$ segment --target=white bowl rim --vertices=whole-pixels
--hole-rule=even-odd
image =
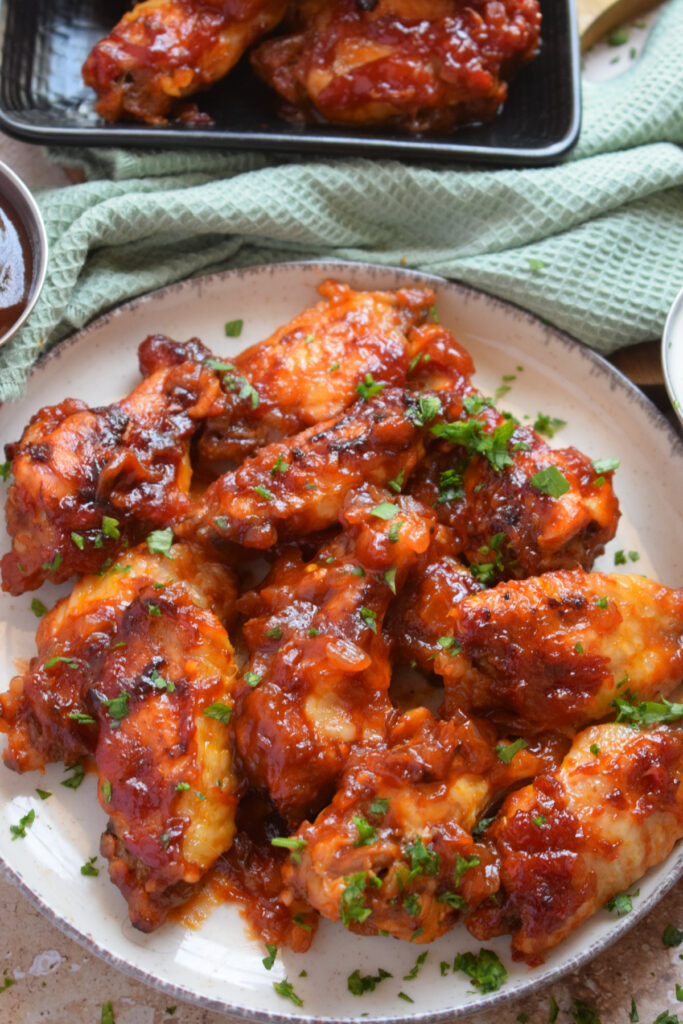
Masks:
[[[34,227],[38,237],[38,246],[31,248],[36,265],[34,272],[34,279],[30,287],[26,306],[20,317],[0,336],[0,348],[12,338],[24,324],[32,312],[44,285],[47,270],[49,245],[44,224],[40,210],[32,193],[15,171],[4,162],[0,160],[0,180],[5,179],[21,196],[29,210],[31,220],[28,224],[19,210],[15,212],[26,228]]]

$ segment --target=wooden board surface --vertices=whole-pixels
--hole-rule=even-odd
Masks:
[[[579,31],[581,38],[582,50],[584,51],[594,44],[601,36],[632,18],[636,17],[655,6],[661,0],[576,0],[577,4]]]

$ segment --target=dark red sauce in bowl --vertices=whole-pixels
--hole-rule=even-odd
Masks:
[[[9,339],[24,322],[36,302],[44,280],[47,258],[47,240],[39,211],[31,194],[18,177],[5,165],[0,162],[0,346]]]

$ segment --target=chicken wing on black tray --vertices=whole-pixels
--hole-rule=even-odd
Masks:
[[[417,556],[427,548],[434,523],[433,514],[413,500],[371,487],[347,496],[341,515],[344,532],[321,548],[311,562],[303,562],[298,552],[285,554],[274,566],[260,592],[243,597],[240,607],[251,616],[244,629],[251,656],[245,693],[240,700],[235,725],[240,756],[253,783],[267,789],[278,811],[295,826],[308,814],[317,812],[331,794],[351,748],[361,740],[383,737],[392,708],[388,695],[390,673],[388,647],[382,633],[382,623],[393,594],[400,590]]]
[[[322,119],[343,124],[375,124],[385,122],[409,131],[446,130],[466,121],[479,121],[492,117],[507,97],[507,79],[537,51],[541,18],[538,0],[504,0],[494,3],[483,0],[356,0],[301,0],[297,5],[296,30],[288,36],[267,41],[252,53],[252,67],[286,100],[285,115],[308,120]]]
[[[177,111],[183,99],[206,89],[226,75],[250,44],[275,26],[283,16],[287,7],[287,0],[143,0],[122,18],[109,35],[96,44],[83,66],[84,83],[93,88],[99,97],[94,108],[108,122],[126,118],[137,118],[151,124],[164,122]]]

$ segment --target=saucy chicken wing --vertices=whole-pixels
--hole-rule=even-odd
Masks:
[[[204,543],[229,551],[231,542],[257,549],[271,548],[277,541],[302,537],[335,524],[347,493],[365,483],[381,486],[396,478],[407,479],[423,452],[422,428],[419,424],[419,402],[417,396],[405,390],[373,384],[367,398],[358,401],[339,417],[311,427],[299,434],[261,449],[237,469],[225,474],[208,487],[194,515],[178,528],[179,535],[197,538]]]
[[[461,707],[530,732],[548,729],[571,732],[612,713],[614,700],[636,692],[643,701],[669,695],[683,678],[683,589],[673,590],[644,577],[573,570],[549,573],[522,581],[509,581],[462,599],[456,584],[456,602],[439,626],[454,641],[446,650],[433,643],[434,669],[444,677],[446,713]]]
[[[320,119],[346,124],[373,124],[385,122],[409,131],[450,130],[455,124],[492,118],[507,96],[507,80],[522,63],[537,53],[541,17],[538,0],[475,0],[466,4],[463,0],[301,0],[297,5],[297,30],[289,36],[264,42],[251,56],[253,68],[286,100],[285,116],[309,120]]]
[[[7,528],[12,540],[12,551],[2,558],[3,589],[17,595],[40,586],[47,579],[58,584],[73,575],[94,572],[109,564],[126,544],[136,543],[157,526],[167,526],[190,512],[190,442],[206,416],[221,407],[223,393],[219,376],[196,358],[205,349],[195,340],[186,351],[188,360],[173,364],[167,350],[165,365],[160,355],[145,354],[145,344],[159,349],[159,339],[152,338],[142,345],[141,364],[156,357],[161,364],[128,397],[107,407],[91,410],[84,402],[73,399],[43,409],[33,417],[18,443],[6,446],[13,477],[6,503]]]
[[[434,524],[433,514],[413,501],[371,487],[348,496],[341,515],[344,532],[319,550],[314,560],[304,564],[298,552],[285,554],[276,564],[259,592],[243,598],[239,606],[251,616],[243,629],[251,655],[246,681],[249,685],[239,704],[235,724],[239,754],[253,784],[266,788],[279,812],[295,827],[307,814],[316,813],[333,792],[334,784],[354,743],[383,736],[392,707],[388,697],[390,670],[387,645],[382,634],[382,622],[393,593],[400,589],[417,556],[426,550]]]
[[[221,460],[241,461],[260,447],[296,433],[339,414],[358,398],[358,388],[367,387],[366,379],[397,387],[405,384],[410,352],[409,337],[411,328],[426,321],[435,298],[431,289],[401,289],[395,292],[356,291],[344,284],[328,279],[317,288],[323,300],[278,329],[270,338],[239,353],[226,371],[251,382],[251,388],[236,389],[227,396],[224,414],[208,421],[199,442],[198,451],[203,464],[213,465]]]
[[[105,120],[114,121],[124,118],[137,118],[149,123],[164,123],[182,99],[204,90],[226,75],[251,43],[276,25],[286,12],[287,0],[144,0],[125,14],[109,35],[96,44],[82,68],[84,83],[94,89],[98,96],[95,109]]]
[[[471,839],[471,830],[494,794],[514,782],[556,766],[564,752],[553,742],[520,752],[507,766],[495,754],[496,735],[489,726],[461,718],[447,722],[436,721],[425,707],[406,712],[396,723],[385,741],[355,748],[333,800],[312,824],[304,823],[295,834],[294,855],[283,871],[283,902],[302,896],[327,919],[340,920],[350,929],[367,935],[383,931],[412,942],[430,942],[452,927],[463,913],[496,892],[499,884],[495,856]]]
[[[592,727],[580,733],[558,771],[540,775],[532,784],[508,797],[485,838],[499,856],[501,889],[494,904],[482,904],[466,921],[467,927],[481,942],[500,934],[511,933],[513,957],[534,964],[542,963],[544,955],[616,894],[624,891],[651,867],[663,860],[683,833],[683,730],[665,726],[641,732],[625,725],[611,723]]]

